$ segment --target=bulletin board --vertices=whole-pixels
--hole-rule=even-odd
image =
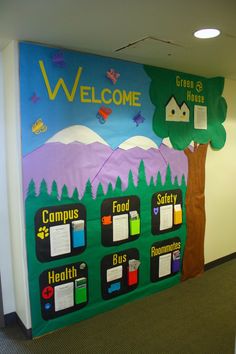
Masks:
[[[153,85],[152,68],[130,62],[27,43],[20,43],[20,90],[22,145],[22,158],[26,227],[26,240],[32,325],[32,332],[34,337],[85,319],[141,297],[149,295],[177,284],[181,280],[182,262],[186,241],[186,207],[185,203],[188,174],[188,161],[185,153],[166,144],[161,133],[157,135],[153,122],[156,111],[151,89]],[[165,120],[189,122],[193,107],[187,102],[179,106],[174,98],[176,87],[165,98]],[[197,124],[205,124],[204,111]],[[185,102],[185,89],[181,96]],[[182,115],[175,110],[177,104]],[[197,76],[194,82],[199,81]]]

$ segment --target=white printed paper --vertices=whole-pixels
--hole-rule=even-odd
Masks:
[[[181,211],[181,204],[176,204],[174,207],[174,211],[177,212]]]
[[[141,263],[139,260],[131,259],[130,261],[129,259],[128,265],[129,263],[129,268],[128,266],[129,272],[130,272],[134,271],[138,269]]]
[[[173,205],[171,204],[169,205],[165,205],[160,207],[160,230],[165,230],[171,228],[172,228],[173,224]]]
[[[51,257],[69,253],[71,252],[70,228],[70,227],[69,223],[64,225],[50,226],[50,253]]]
[[[120,214],[122,215],[117,215],[113,216],[113,241],[118,241],[128,239],[129,234],[128,221],[128,214]]]
[[[169,275],[171,272],[171,253],[170,253],[163,255],[159,256],[159,277],[163,277]]]
[[[201,129],[206,130],[207,128],[207,106],[203,106],[195,105],[194,108],[194,128],[197,129]]]
[[[54,299],[55,311],[58,311],[74,306],[74,286],[73,282],[69,282],[71,283],[67,283],[59,285],[54,287]]]
[[[77,221],[72,221],[72,228],[77,231],[84,230],[84,225],[85,221],[83,220],[75,220]]]
[[[123,269],[121,264],[120,266],[114,267],[107,270],[107,282],[110,282],[114,280],[122,278],[123,273]]]

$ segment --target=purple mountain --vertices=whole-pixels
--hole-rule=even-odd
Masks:
[[[96,142],[89,144],[85,144],[77,142],[66,144],[56,142],[54,143],[47,143],[31,153],[24,157],[23,162],[24,195],[27,196],[27,188],[32,178],[34,180],[37,194],[39,192],[40,184],[43,179],[47,182],[49,193],[54,179],[57,184],[59,195],[64,184],[67,186],[69,195],[73,193],[74,188],[78,189],[80,198],[83,196],[88,178],[92,184],[93,194],[95,195],[99,183],[102,183],[105,193],[110,182],[114,188],[118,176],[121,178],[123,191],[127,187],[129,171],[132,171],[135,185],[138,180],[138,170],[141,160],[144,160],[147,183],[150,182],[151,177],[155,180],[159,170],[163,183],[165,179],[167,165],[170,165],[173,181],[176,175],[180,184],[183,174],[187,181],[187,160],[184,152],[171,149],[161,143],[160,149],[151,148],[147,150],[137,147],[126,150],[119,148],[112,150],[109,146]]]

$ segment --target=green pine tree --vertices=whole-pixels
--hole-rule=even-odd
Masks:
[[[166,171],[165,185],[169,185],[170,186],[172,185],[171,172],[170,166],[168,163]]]
[[[111,183],[109,183],[108,186],[107,190],[106,195],[107,198],[112,196],[113,192],[113,188]]]
[[[74,190],[71,199],[72,197],[72,200],[77,202],[79,199],[78,189],[76,187]]]
[[[61,195],[61,200],[68,199],[69,195],[68,197],[68,189],[66,185],[64,184],[62,188]]]
[[[176,175],[174,181],[173,185],[176,189],[177,188],[179,187],[178,178]]]
[[[156,186],[159,187],[163,185],[162,183],[162,179],[161,176],[160,171],[158,171],[156,183]]]
[[[58,189],[56,181],[54,180],[52,184],[51,190],[51,194],[49,195],[54,199],[58,199],[59,195],[58,193]]]
[[[92,199],[93,195],[92,197],[92,186],[89,178],[88,181],[87,181],[83,197],[81,198],[83,199],[88,199],[86,198],[91,199]]]
[[[127,189],[132,193],[134,190],[135,192],[136,187],[134,183],[133,175],[132,170],[129,171],[128,180],[128,185]]]
[[[104,193],[102,184],[100,182],[97,188],[96,195],[96,199],[104,197]]]
[[[42,196],[48,196],[48,190],[47,185],[45,179],[44,179],[41,181],[39,194],[40,198]]]
[[[118,176],[117,178],[115,187],[114,192],[119,194],[122,193],[122,182],[120,177]]]
[[[33,179],[32,178],[28,186],[27,195],[27,199],[30,198],[36,198],[36,196],[35,183]]]
[[[153,176],[151,176],[149,186],[150,188],[154,188],[155,187],[154,183],[154,179]]]
[[[138,171],[138,188],[142,187],[146,187],[147,185],[146,179],[146,175],[144,161],[142,160],[141,159]]]
[[[182,188],[186,188],[187,185],[184,174],[182,176],[181,182],[181,186]]]

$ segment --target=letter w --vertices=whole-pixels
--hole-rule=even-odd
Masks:
[[[40,60],[39,63],[40,67],[45,83],[48,93],[50,100],[54,100],[56,97],[60,87],[61,85],[69,102],[71,102],[75,99],[74,98],[77,88],[80,78],[82,71],[82,67],[79,67],[77,72],[73,87],[71,93],[69,91],[63,79],[61,77],[58,81],[53,91],[52,90],[50,86],[48,78],[44,65],[43,61]]]

